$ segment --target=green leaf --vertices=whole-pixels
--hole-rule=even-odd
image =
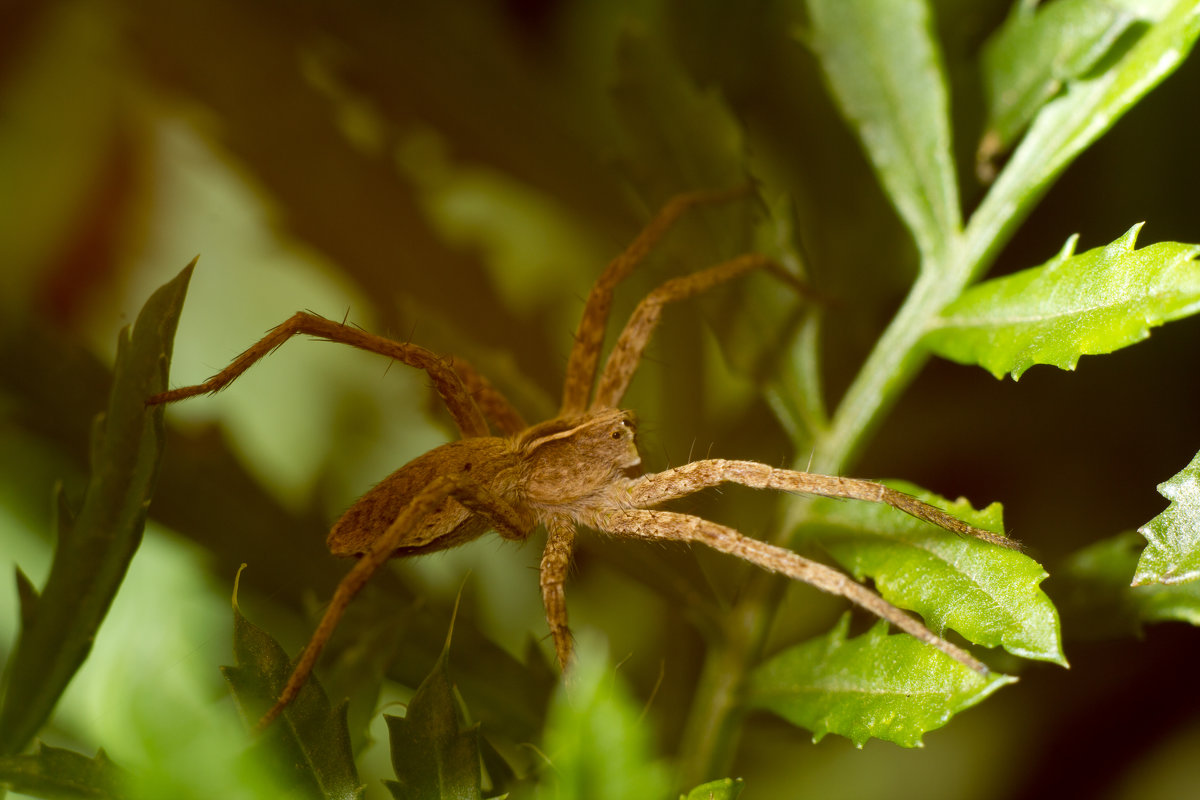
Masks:
[[[1160,20],[1140,28],[1140,36],[1102,69],[1070,82],[1065,92],[1043,107],[969,223],[968,230],[968,262],[975,264],[989,264],[989,255],[1022,220],[1059,173],[1143,97],[1183,63],[1200,33],[1200,0],[1139,3],[1147,10],[1139,14]]]
[[[726,778],[709,782],[696,787],[686,794],[680,796],[680,800],[737,800],[744,787],[744,781],[740,779]]]
[[[978,162],[983,167],[1012,145],[1042,107],[1061,92],[1067,83],[1083,76],[1095,66],[1137,19],[1133,11],[1106,0],[1059,0],[1036,7],[1018,6],[1004,25],[988,42],[983,53],[983,78],[988,110],[988,122],[979,147]]]
[[[1198,245],[1163,242],[1135,249],[1140,224],[1109,245],[1074,255],[1077,236],[1070,238],[1059,254],[1043,265],[976,285],[945,308],[923,341],[934,353],[957,362],[982,366],[998,378],[1009,372],[1016,380],[1033,364],[1047,364],[1074,370],[1080,356],[1112,352],[1148,337],[1150,328],[1200,311],[1200,265],[1194,260],[1200,249]]]
[[[570,686],[560,686],[549,710],[543,748],[553,767],[538,788],[557,800],[623,800],[627,798],[652,798],[667,796],[669,783],[664,765],[648,756],[654,749],[650,728],[641,719],[642,712],[608,662],[604,644],[594,636],[580,636]]]
[[[921,746],[923,734],[946,724],[952,716],[972,706],[1017,678],[996,673],[983,677],[943,653],[907,635],[886,635],[887,624],[880,622],[864,635],[848,640],[848,613],[828,634],[783,651],[755,669],[747,684],[747,706],[773,712],[813,732],[815,742],[831,732],[851,739],[859,748],[872,736],[907,747]]]
[[[1200,575],[1200,453],[1182,471],[1157,487],[1160,494],[1171,501],[1167,509],[1138,530],[1149,542],[1138,563],[1133,585],[1138,586],[1154,583],[1177,584],[1196,580]]]
[[[405,717],[386,716],[390,736],[391,760],[398,780],[385,782],[393,797],[399,800],[468,800],[482,797],[478,725],[464,727],[459,702],[447,670],[450,640],[449,635],[436,663],[408,704]]]
[[[1200,626],[1200,582],[1172,585],[1153,584],[1138,586],[1130,585],[1144,541],[1137,533],[1129,531],[1091,545],[1071,555],[1055,573],[1062,611],[1073,636],[1093,638],[1135,635],[1140,634],[1144,623],[1178,621]]]
[[[961,217],[948,114],[948,98],[941,54],[933,33],[930,9],[922,0],[808,0],[808,10],[812,28],[806,39],[818,56],[831,91],[842,112],[856,130],[884,188],[912,234],[925,261],[942,252],[960,233]]]
[[[991,647],[1001,646],[1019,656],[1064,664],[1058,615],[1052,602],[1038,586],[1047,574],[1039,564],[1025,554],[952,533],[881,504],[850,503],[819,497],[811,506],[811,536],[859,581],[869,576],[882,596],[897,606],[918,612],[935,633],[951,628],[973,643]],[[977,527],[1003,534],[999,503],[977,512],[964,499],[951,503],[910,484],[889,482],[893,486],[936,506]]]
[[[363,791],[354,762],[344,703],[333,709],[317,678],[311,676],[297,696],[253,745],[254,758],[276,763],[278,775],[290,777],[297,788],[307,796],[326,798],[359,798]],[[234,649],[237,666],[221,668],[247,725],[253,725],[278,697],[291,673],[293,664],[276,640],[244,617],[234,598]]]
[[[32,581],[20,568],[15,567],[15,580],[19,602],[21,627],[26,627],[30,624],[33,617],[38,599],[38,592]]]
[[[623,137],[621,143],[622,163],[634,185],[639,187],[654,206],[662,204],[672,195],[684,190],[733,188],[749,181],[744,166],[745,148],[742,128],[721,98],[714,91],[702,91],[692,81],[656,34],[627,28],[618,41],[617,78],[611,91]]]
[[[0,788],[51,800],[116,800],[126,796],[122,788],[129,777],[100,750],[93,759],[76,752],[49,746],[42,742],[35,753],[11,756],[0,756]]]
[[[794,243],[793,221],[795,214],[788,186],[765,164],[762,177],[751,174],[744,128],[722,96],[710,87],[698,86],[659,32],[632,27],[622,30],[616,55],[617,77],[611,91],[617,126],[616,145],[620,164],[645,203],[644,214],[652,214],[678,193],[689,190],[718,190],[754,185],[758,193],[691,209],[676,222],[670,234],[650,251],[649,260],[695,270],[753,251],[768,257],[799,278],[804,266]],[[715,340],[733,377],[748,376],[758,386],[776,374],[785,343],[811,299],[794,286],[782,290],[779,276],[751,275],[733,282],[712,295],[697,299],[716,332]],[[737,380],[716,381],[706,389],[714,406],[747,401]],[[755,309],[753,316],[742,313],[747,306]],[[677,330],[667,336],[690,336]],[[639,267],[640,272],[650,272],[654,266]]]
[[[0,715],[0,755],[21,752],[49,716],[63,690],[89,653],[92,643],[140,543],[148,504],[155,484],[162,447],[163,419],[161,407],[147,408],[144,399],[165,389],[174,333],[194,262],[152,295],[139,314],[133,328],[121,331],[108,409],[93,428],[91,474],[78,515],[58,514],[59,539],[46,585],[34,603],[28,586],[22,590],[25,621],[5,672],[6,693]]]

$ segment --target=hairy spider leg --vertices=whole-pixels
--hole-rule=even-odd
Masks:
[[[717,459],[709,459],[692,462],[660,472],[641,476],[629,487],[632,504],[645,509],[724,483],[735,483],[755,488],[812,494],[837,498],[854,499],[886,504],[919,519],[960,535],[977,539],[1008,549],[1020,550],[1020,544],[1005,536],[970,525],[939,508],[880,483],[859,479],[832,476],[774,468],[758,462]]]
[[[698,542],[716,550],[741,558],[769,571],[779,573],[829,593],[842,596],[905,632],[943,652],[983,676],[989,673],[988,667],[961,648],[933,633],[920,622],[840,571],[787,550],[744,535],[734,529],[695,516],[669,511],[634,509],[598,512],[594,521],[599,529],[611,534],[647,539]]]
[[[650,252],[684,213],[696,206],[724,202],[748,194],[749,186],[728,190],[691,192],[673,196],[659,211],[626,249],[613,259],[590,289],[575,336],[575,340],[567,365],[560,416],[576,415],[586,408],[594,383],[615,288]]]
[[[460,359],[446,359],[418,345],[393,341],[301,310],[281,324],[271,329],[268,334],[241,354],[225,368],[201,384],[175,389],[155,395],[147,400],[148,404],[170,403],[198,395],[217,392],[226,387],[258,361],[272,352],[294,335],[306,335],[380,354],[425,371],[445,404],[463,438],[491,435],[487,421],[472,395],[472,391],[478,393],[485,407],[507,423],[521,418],[511,405],[474,368]]]
[[[642,300],[630,317],[608,357],[591,406],[591,410],[618,406],[632,379],[643,353],[659,322],[663,307],[668,303],[684,300],[756,269],[768,270],[788,282],[796,282],[795,278],[774,261],[760,254],[747,253],[700,271],[679,276],[663,283]]]
[[[391,558],[407,533],[448,498],[453,498],[475,513],[486,518],[504,538],[523,540],[528,534],[527,524],[509,504],[493,492],[463,475],[444,475],[436,478],[418,492],[340,582],[321,620],[305,648],[297,660],[292,672],[275,703],[258,722],[256,728],[260,732],[273,721],[296,696],[308,680],[319,656],[351,601],[383,563]]]
[[[563,515],[555,515],[546,522],[547,539],[540,565],[540,585],[548,626],[555,646],[555,650],[560,666],[565,670],[571,661],[573,646],[572,636],[569,628],[564,586],[569,568],[576,529],[574,521]]]

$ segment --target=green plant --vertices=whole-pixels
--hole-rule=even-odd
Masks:
[[[9,104],[67,134],[78,132],[73,170],[56,171],[53,158],[25,159],[31,140],[0,135],[0,162],[21,177],[26,162],[50,164],[22,209],[35,223],[11,235],[3,328],[5,534],[26,572],[49,579],[18,579],[0,730],[0,783],[38,796],[659,796],[742,773],[746,796],[831,794],[840,786],[898,796],[902,783],[870,786],[874,774],[940,773],[947,793],[987,784],[1016,795],[1037,759],[1015,744],[1043,729],[1062,730],[1048,752],[1069,754],[1067,722],[1088,706],[1153,752],[1121,693],[1090,666],[1104,662],[1150,696],[1162,730],[1187,730],[1188,694],[1173,680],[1195,647],[1192,630],[1166,642],[1129,639],[1151,621],[1197,621],[1196,459],[1159,487],[1169,503],[1128,523],[1096,498],[1148,490],[1188,460],[1199,440],[1187,386],[1161,383],[1189,370],[1139,347],[1110,359],[1127,371],[1098,385],[1081,357],[1125,348],[1200,308],[1197,244],[1135,244],[1152,142],[1125,139],[1109,160],[1072,175],[1101,187],[1056,198],[1050,187],[1124,115],[1184,61],[1200,28],[1197,2],[993,4],[812,0],[764,5],[564,3],[518,26],[500,5],[345,6],[176,2],[168,9],[138,0],[49,5],[2,29],[35,44]],[[1025,555],[940,535],[887,509],[791,496],[774,507],[734,493],[705,508],[756,537],[830,558],[935,629],[961,636],[997,672],[989,682],[934,659],[908,637],[860,627],[814,593],[697,554],[585,542],[571,592],[573,619],[582,623],[580,684],[560,687],[542,643],[536,593],[523,600],[533,553],[483,542],[445,560],[396,565],[353,608],[290,723],[256,742],[244,739],[229,704],[214,706],[216,665],[228,661],[223,631],[188,634],[203,657],[152,658],[139,644],[161,630],[119,625],[131,609],[193,595],[187,575],[219,576],[194,595],[226,598],[237,565],[246,561],[234,625],[236,665],[224,673],[238,704],[257,708],[346,566],[321,552],[325,528],[340,507],[401,462],[429,448],[446,422],[415,401],[422,383],[346,354],[241,382],[220,413],[235,433],[226,438],[202,422],[164,428],[137,398],[162,389],[175,319],[181,313],[171,383],[185,384],[214,371],[213,349],[233,350],[254,338],[230,330],[240,296],[258,279],[265,289],[249,301],[252,331],[284,318],[260,308],[291,279],[285,272],[222,273],[208,242],[185,303],[186,276],[175,279],[148,306],[108,372],[52,315],[84,327],[72,309],[110,305],[81,291],[71,264],[138,264],[119,235],[166,228],[163,209],[147,210],[149,165],[204,158],[172,122],[181,112],[149,87],[200,102],[216,144],[269,199],[286,240],[337,262],[340,283],[362,292],[356,299],[334,281],[307,278],[306,291],[286,300],[462,355],[525,403],[532,418],[551,407],[576,306],[562,302],[584,290],[640,219],[680,189],[730,187],[754,179],[761,202],[699,213],[625,292],[630,303],[662,277],[755,249],[803,272],[812,294],[806,301],[752,280],[702,304],[702,312],[674,312],[628,403],[651,427],[651,444],[680,462],[693,441],[716,455],[793,463],[826,474],[893,475],[976,502],[1002,500]],[[118,680],[62,693],[95,637],[142,677],[125,702]],[[795,740],[829,733],[912,746],[956,715],[963,745],[931,733],[926,752],[816,748],[827,767]],[[186,257],[149,237],[126,295],[149,295]],[[1125,781],[1171,780],[1165,756],[1141,772],[1121,758],[1072,772],[1074,791],[1123,763]],[[1040,364],[1080,370],[1068,412],[1045,391],[1052,372]],[[999,505],[953,512],[984,529],[1002,528]],[[79,108],[60,109],[45,87],[88,86]],[[57,525],[36,509],[49,502],[48,476],[63,475]],[[153,595],[138,590],[138,564],[173,577]],[[742,785],[725,779],[693,790],[689,797],[735,797]],[[109,398],[88,469],[85,421]],[[1052,715],[1058,726],[1005,722],[1005,708]],[[1198,242],[1187,190],[1169,197]],[[999,378],[1029,374],[1018,384],[971,382],[975,364]],[[272,459],[268,431],[277,423],[292,447]],[[408,713],[382,724],[377,705],[403,701]],[[1146,124],[1175,161],[1167,133],[1188,125]],[[84,723],[74,709],[99,700],[101,722]],[[1156,396],[1155,410],[1126,411],[1137,392]],[[98,52],[116,63],[115,77],[89,69]],[[35,531],[59,531],[53,561]],[[1065,664],[1061,637],[1074,651],[1070,673],[1034,661]],[[161,527],[142,538],[143,504]]]

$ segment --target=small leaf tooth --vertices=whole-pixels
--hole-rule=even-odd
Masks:
[[[1126,252],[1133,252],[1140,232],[1146,222],[1139,222],[1134,225],[1115,242],[1113,243],[1113,247],[1119,247]]]
[[[19,604],[20,621],[22,629],[28,628],[32,623],[39,597],[39,593],[32,581],[19,566],[15,566],[15,575]]]
[[[1060,266],[1068,261],[1075,253],[1078,241],[1080,237],[1078,233],[1070,235],[1057,255],[1051,261],[1047,266],[1047,271],[1052,272]]]

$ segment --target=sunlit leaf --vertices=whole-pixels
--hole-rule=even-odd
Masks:
[[[1036,10],[1026,6],[1019,6],[1002,27],[989,41],[983,52],[983,75],[988,111],[987,126],[979,147],[978,163],[985,166],[999,153],[1009,148],[1044,104],[1061,92],[1067,82],[1083,75],[1093,68],[1137,18],[1131,10],[1106,0],[1058,0],[1040,5]]]
[[[1168,508],[1138,530],[1149,542],[1139,561],[1133,583],[1137,586],[1153,583],[1176,584],[1192,581],[1200,576],[1200,453],[1187,467],[1167,481],[1158,486],[1158,492],[1170,501]]]
[[[77,516],[59,512],[58,544],[47,581],[34,604],[29,585],[23,589],[25,622],[5,672],[6,693],[0,716],[0,754],[21,751],[49,715],[63,690],[89,653],[92,643],[141,541],[147,508],[155,485],[162,447],[163,419],[161,407],[147,407],[144,399],[165,389],[175,329],[193,266],[189,264],[180,274],[155,292],[142,309],[132,330],[125,328],[118,339],[118,353],[107,411],[93,428],[91,475]]]
[[[448,672],[449,638],[433,668],[410,701],[404,717],[386,716],[389,731],[391,759],[397,780],[385,782],[392,795],[399,800],[469,800],[482,797],[478,726],[464,726],[458,700]]]
[[[650,798],[666,796],[669,783],[665,765],[651,758],[654,748],[650,729],[641,718],[642,710],[635,703],[624,683],[609,664],[603,644],[593,637],[580,636],[571,684],[561,685],[551,705],[544,737],[543,749],[552,766],[539,788],[557,800],[623,800],[627,798]]]
[[[108,758],[102,749],[93,759],[76,752],[40,744],[35,753],[0,757],[0,786],[20,793],[53,800],[115,800],[127,796],[123,788],[128,776]]]
[[[852,503],[819,497],[811,506],[812,537],[859,581],[869,576],[882,596],[897,606],[918,612],[935,633],[951,628],[971,642],[991,647],[1001,646],[1015,655],[1065,664],[1058,617],[1052,601],[1038,586],[1047,575],[1039,563],[1023,553],[953,534],[882,504]],[[960,519],[985,530],[1004,533],[999,503],[977,512],[964,499],[952,503],[907,484],[896,483],[892,486],[944,509]]]
[[[1096,70],[1084,79],[1071,81],[1065,92],[1042,108],[968,225],[968,241],[971,260],[978,264],[990,263],[988,256],[1022,220],[1060,172],[1185,60],[1200,33],[1200,0],[1142,3],[1144,14],[1158,21],[1141,27],[1137,39],[1103,70]]]
[[[961,363],[980,365],[999,378],[1010,372],[1016,380],[1033,364],[1050,364],[1065,369],[1074,369],[1081,355],[1108,353],[1147,338],[1151,328],[1200,311],[1200,265],[1195,260],[1200,246],[1163,241],[1135,250],[1140,224],[1111,244],[1075,255],[1076,237],[1070,238],[1059,254],[1043,265],[978,284],[946,307],[924,341],[934,353]]]
[[[291,778],[296,787],[308,796],[324,798],[359,798],[363,791],[354,762],[344,703],[334,708],[315,677],[311,677],[297,696],[254,744],[253,752],[262,760],[277,764],[277,774]],[[275,639],[246,619],[234,602],[234,648],[237,665],[221,668],[247,725],[253,725],[272,704],[285,685],[294,665]]]
[[[985,678],[943,653],[907,635],[887,635],[886,623],[878,623],[868,632],[854,639],[847,639],[849,616],[845,614],[830,633],[781,652],[754,670],[747,684],[747,705],[772,712],[813,732],[814,742],[831,732],[849,738],[860,748],[872,736],[907,747],[921,746],[923,734],[946,724],[952,716],[976,704],[1002,686],[1015,681],[1015,677],[994,673]]]
[[[913,235],[921,254],[928,256],[939,253],[959,232],[961,219],[948,113],[948,98],[940,48],[935,40],[929,5],[921,0],[808,0],[811,28],[806,39],[817,55],[835,100],[858,134],[889,197]]]
[[[1200,581],[1171,585],[1153,583],[1137,586],[1129,585],[1145,541],[1136,533],[1129,531],[1093,544],[1071,555],[1055,572],[1061,608],[1072,636],[1094,638],[1136,635],[1141,633],[1144,623],[1177,621],[1200,626]]]
[[[685,795],[681,795],[680,800],[737,800],[744,787],[744,782],[740,779],[726,778],[709,782],[696,787]]]

